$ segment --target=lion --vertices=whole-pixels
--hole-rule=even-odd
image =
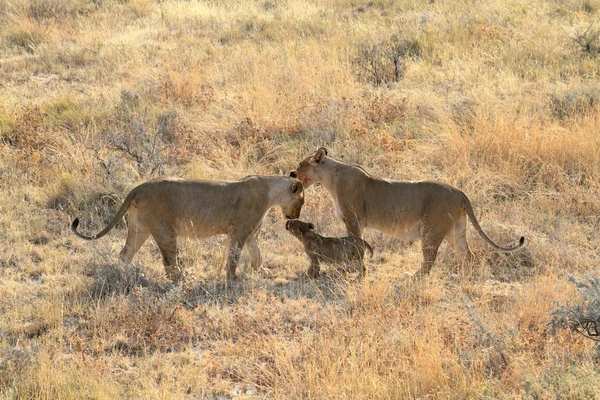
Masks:
[[[367,242],[360,238],[352,236],[339,238],[327,237],[322,236],[314,232],[314,224],[296,220],[288,220],[285,226],[287,230],[303,243],[305,251],[310,259],[311,263],[307,273],[308,276],[314,278],[318,277],[320,272],[320,262],[332,263],[341,266],[341,270],[345,272],[345,267],[350,264],[355,266],[359,273],[359,278],[365,277],[366,271],[363,258],[366,248],[373,257],[373,249]]]
[[[129,193],[115,216],[102,231],[93,236],[86,236],[76,231],[80,220],[76,217],[71,224],[71,230],[79,237],[86,240],[94,240],[106,235],[128,211],[129,212],[128,231],[126,242],[120,253],[120,260],[129,264],[136,253],[150,235],[154,238],[163,256],[163,262],[168,277],[175,283],[182,279],[181,269],[177,265],[177,237],[207,238],[219,234],[228,235],[228,246],[226,268],[226,279],[228,283],[236,278],[235,274],[241,251],[246,245],[249,250],[251,267],[256,270],[262,263],[262,257],[256,241],[264,216],[271,207],[279,206],[286,219],[297,219],[304,203],[304,193],[303,184],[298,180],[283,176],[249,176],[237,181],[213,181],[160,178],[148,181],[136,187]]]
[[[379,178],[368,173],[364,168],[337,160],[329,156],[326,148],[319,148],[315,154],[304,159],[290,176],[303,182],[305,189],[316,183],[321,183],[333,198],[337,217],[343,221],[349,235],[362,238],[364,228],[374,229],[409,242],[420,239],[423,258],[422,264],[414,277],[420,277],[428,274],[433,266],[440,244],[445,239],[460,258],[470,262],[473,256],[468,246],[466,238],[467,215],[475,229],[484,240],[495,249],[502,252],[512,252],[524,247],[525,238],[521,237],[517,246],[510,248],[501,247],[492,241],[482,229],[476,218],[469,198],[457,188],[441,183],[429,181],[408,182]]]

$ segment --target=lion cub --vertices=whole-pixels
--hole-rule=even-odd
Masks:
[[[290,220],[286,222],[285,228],[289,231],[304,244],[305,251],[310,259],[311,263],[307,273],[310,277],[314,278],[318,276],[320,271],[320,262],[332,263],[340,265],[342,272],[346,270],[345,266],[349,264],[358,267],[359,277],[363,277],[366,271],[363,259],[366,247],[372,258],[373,254],[373,249],[367,242],[360,238],[350,237],[335,238],[322,236],[314,232],[314,224],[297,220]]]

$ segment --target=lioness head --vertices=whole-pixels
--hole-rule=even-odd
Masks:
[[[282,200],[280,204],[284,217],[288,219],[295,219],[299,218],[301,209],[304,203],[304,187],[302,182],[298,180],[294,180],[291,186],[290,191],[285,193]]]
[[[287,220],[285,227],[291,233],[299,239],[302,240],[303,235],[310,231],[314,229],[314,225],[312,223],[308,223],[296,219],[292,220]]]
[[[315,182],[320,181],[319,165],[324,161],[328,154],[327,149],[323,147],[320,147],[313,156],[308,157],[302,161],[300,163],[296,170],[290,172],[290,177],[298,179],[303,183],[306,188],[310,186]]]

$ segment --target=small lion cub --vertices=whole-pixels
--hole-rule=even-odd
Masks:
[[[366,270],[363,259],[366,247],[372,258],[373,254],[373,249],[367,242],[360,238],[350,237],[335,238],[322,236],[314,232],[314,224],[296,220],[288,220],[285,225],[286,229],[290,232],[304,244],[304,248],[311,262],[307,274],[312,278],[319,276],[320,268],[320,262],[336,264],[342,267],[341,270],[345,271],[348,264],[358,267],[359,277],[364,277]]]

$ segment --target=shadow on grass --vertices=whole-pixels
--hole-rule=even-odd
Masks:
[[[309,279],[301,274],[293,278],[279,281],[263,280],[239,279],[228,285],[222,281],[203,282],[195,284],[188,290],[189,297],[185,305],[189,307],[195,307],[202,303],[214,305],[228,305],[237,303],[240,299],[250,296],[259,291],[268,293],[283,301],[287,299],[293,300],[303,298],[321,302],[323,304],[344,302],[346,298],[346,292],[348,285],[352,283],[337,275],[322,274],[319,278]]]
[[[128,296],[132,294],[138,289],[143,289],[157,298],[162,298],[175,291],[182,293],[179,297],[186,308],[192,309],[201,304],[216,305],[230,305],[237,304],[240,299],[250,297],[257,292],[265,292],[274,296],[282,301],[303,298],[321,302],[322,304],[343,302],[346,298],[347,286],[352,284],[352,280],[336,274],[323,274],[318,278],[312,280],[301,273],[297,276],[289,279],[275,281],[266,279],[255,279],[251,277],[240,278],[229,284],[222,280],[191,281],[176,285],[171,283],[162,284],[146,275],[143,267],[117,264],[92,264],[89,270],[89,275],[94,279],[86,291],[93,301],[102,300],[116,296]]]

